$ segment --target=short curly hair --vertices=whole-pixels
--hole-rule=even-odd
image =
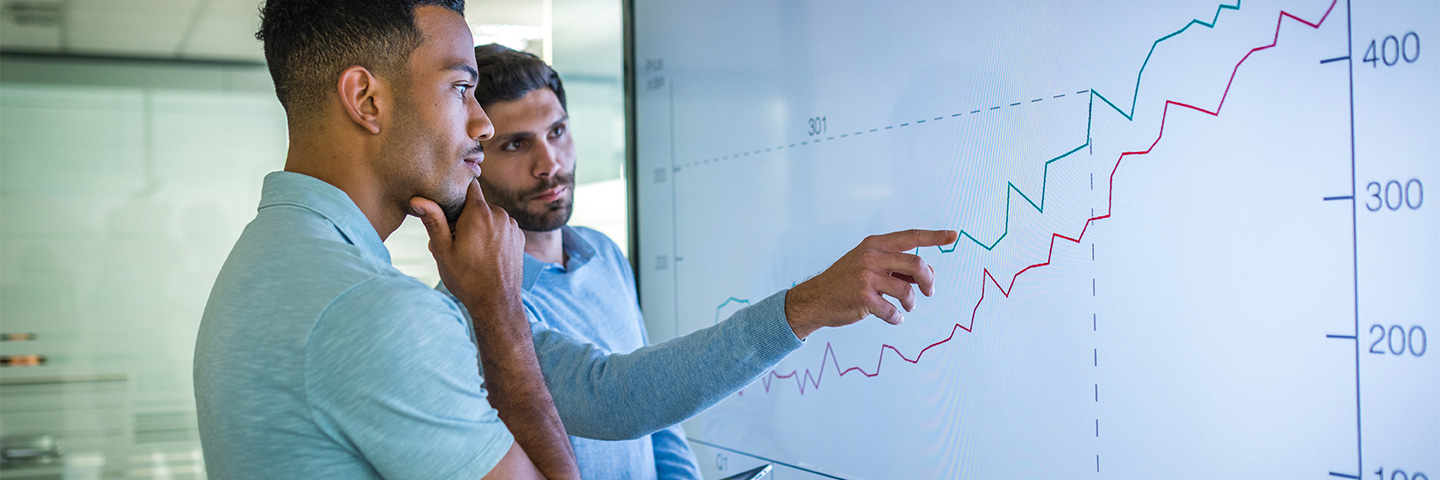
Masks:
[[[405,66],[410,54],[423,43],[423,36],[416,24],[415,9],[422,6],[440,6],[463,15],[465,0],[266,0],[261,9],[260,29],[255,36],[263,43],[266,61],[280,102],[291,120],[303,118],[319,111],[331,93],[339,74],[351,66],[361,66],[396,83],[404,84]]]
[[[490,44],[475,47],[476,60],[480,79],[474,91],[475,97],[483,109],[497,102],[518,100],[530,92],[542,88],[549,88],[555,93],[562,108],[568,110],[564,89],[559,75],[540,58],[530,53],[519,51],[497,44]]]

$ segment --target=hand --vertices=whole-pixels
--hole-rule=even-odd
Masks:
[[[424,224],[431,240],[429,246],[436,259],[442,281],[470,312],[489,402],[516,439],[511,453],[502,459],[498,475],[508,475],[506,459],[533,475],[536,468],[548,478],[579,479],[579,472],[568,437],[544,382],[544,377],[536,357],[527,319],[520,298],[523,270],[524,237],[516,222],[500,208],[487,204],[477,181],[471,180],[464,207],[454,226],[449,225],[441,208],[430,200],[419,197],[411,199],[410,206]],[[526,450],[535,456],[527,458]]]
[[[824,272],[792,288],[786,295],[785,304],[786,317],[797,337],[803,339],[820,328],[850,325],[872,315],[892,324],[901,324],[904,315],[882,296],[898,299],[905,311],[912,311],[915,304],[915,295],[912,285],[918,285],[925,296],[934,294],[934,270],[917,255],[906,253],[919,247],[953,244],[959,237],[956,231],[907,230],[888,234],[868,237]]]
[[[488,310],[492,307],[501,307],[496,302],[518,306],[523,274],[523,250],[525,240],[515,220],[509,217],[502,208],[487,204],[477,180],[472,180],[469,185],[463,210],[452,229],[440,207],[431,200],[421,197],[411,198],[410,203],[412,213],[421,219],[430,238],[429,247],[436,260],[441,279],[448,289],[468,308],[476,310]]]

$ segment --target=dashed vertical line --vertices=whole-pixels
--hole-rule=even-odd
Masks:
[[[1095,378],[1093,385],[1093,399],[1095,403],[1095,435],[1098,440],[1099,436],[1099,419],[1100,409],[1099,404],[1098,339],[1096,337],[1092,351],[1092,367],[1096,369],[1094,374]],[[1098,312],[1092,312],[1092,332],[1098,332]],[[1098,296],[1098,278],[1092,275],[1092,296]],[[1098,441],[1097,439],[1096,450],[1096,473],[1100,473],[1100,458]],[[1091,243],[1091,261],[1096,262],[1096,247],[1093,241]],[[1092,272],[1094,264],[1092,263]]]

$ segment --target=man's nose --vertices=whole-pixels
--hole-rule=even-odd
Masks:
[[[541,178],[552,177],[556,175],[560,170],[561,164],[558,157],[558,150],[546,142],[538,142],[537,146],[534,150],[534,175]]]
[[[491,139],[494,134],[494,128],[492,123],[483,109],[477,102],[470,102],[469,112],[469,120],[467,124],[467,136],[478,141],[485,141]]]

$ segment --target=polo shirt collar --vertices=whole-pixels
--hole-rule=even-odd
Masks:
[[[264,179],[259,211],[276,206],[292,206],[312,211],[331,222],[349,243],[360,249],[366,254],[383,261],[387,265],[391,264],[390,253],[368,219],[348,195],[337,187],[316,178],[293,172],[278,171],[268,174]]]
[[[562,237],[562,248],[569,259],[565,267],[567,272],[572,272],[580,268],[596,256],[597,250],[594,245],[577,231],[567,225],[561,227]],[[524,257],[524,276],[521,288],[527,291],[534,286],[543,272],[552,264],[540,261],[527,253]]]

